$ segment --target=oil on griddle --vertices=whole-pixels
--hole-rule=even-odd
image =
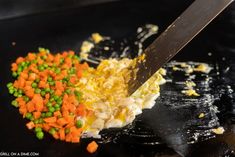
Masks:
[[[224,104],[220,105],[222,100],[227,100],[229,110],[230,112],[233,104],[234,104],[233,91],[224,77],[225,73],[221,72],[221,68],[226,71],[227,67],[221,67],[225,65],[215,64],[215,62],[207,63],[213,69],[208,73],[194,72],[189,74],[183,70],[174,70],[174,67],[179,65],[180,62],[172,61],[163,66],[167,71],[167,75],[165,76],[167,83],[161,86],[161,96],[157,99],[156,104],[151,110],[145,110],[142,114],[137,117],[133,123],[121,129],[112,129],[101,131],[102,138],[99,143],[114,142],[118,142],[143,145],[160,145],[165,143],[172,143],[168,141],[178,141],[179,145],[196,143],[199,141],[203,141],[215,137],[213,130],[221,126],[219,117],[223,114],[227,114],[228,109],[224,109]],[[156,25],[148,24],[141,27],[138,27],[136,32],[124,39],[113,39],[110,37],[104,37],[102,41],[96,44],[88,37],[87,41],[92,43],[93,47],[89,50],[87,61],[91,63],[95,66],[99,63],[101,59],[114,58],[122,58],[124,57],[133,58],[142,53],[147,44],[145,43],[151,41],[152,36],[157,34],[158,28]],[[196,85],[195,89],[201,95],[197,97],[187,96],[181,92],[185,89],[185,81],[193,81]],[[186,64],[193,67],[198,65],[200,63],[188,61]],[[212,55],[208,52],[208,56]]]

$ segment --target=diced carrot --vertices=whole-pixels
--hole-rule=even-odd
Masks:
[[[64,91],[63,83],[60,81],[55,81],[55,88],[59,90]]]
[[[57,65],[61,64],[60,63],[60,58],[61,58],[60,54],[57,54],[54,59],[54,63]]]
[[[68,52],[69,55],[74,55],[76,53],[74,51],[70,50]]]
[[[51,128],[47,123],[43,123],[43,128],[45,131],[49,131],[50,127]]]
[[[89,116],[87,117],[94,115],[94,111],[90,110],[89,111],[88,109],[86,114],[88,114],[85,116]]]
[[[25,85],[26,82],[24,78],[20,77],[19,76],[18,82],[19,88],[22,88],[23,89]]]
[[[62,95],[62,91],[57,89],[55,92],[55,95],[60,96]]]
[[[72,135],[70,133],[65,136],[65,141],[67,142],[71,142],[72,140]]]
[[[35,119],[36,119],[40,118],[41,114],[41,112],[37,111],[32,113],[34,114],[33,115]]]
[[[48,123],[55,123],[57,119],[56,117],[47,117],[49,118],[44,118],[44,121]]]
[[[55,111],[54,114],[55,117],[61,116],[61,112],[59,111]]]
[[[35,109],[38,111],[42,111],[44,106],[43,105],[43,99],[40,94],[35,94],[32,99],[32,101],[35,105]]]
[[[48,54],[47,61],[50,62],[54,60],[54,56],[52,54]]]
[[[59,118],[57,121],[57,123],[61,126],[63,126],[68,123],[64,118]]]
[[[18,64],[24,61],[24,58],[22,57],[18,57],[16,61],[17,65]]]
[[[82,70],[85,70],[89,68],[89,64],[88,66],[87,62],[84,62],[81,67]]]
[[[80,78],[82,77],[82,70],[78,70],[77,73],[77,77]]]
[[[28,58],[30,61],[35,60],[36,56],[36,55],[32,53],[28,53]]]
[[[80,137],[76,136],[72,136],[72,138],[71,142],[74,143],[79,143],[80,141]]]
[[[65,58],[68,54],[65,50],[62,54],[63,57]]]
[[[27,108],[26,105],[24,106],[20,106],[19,110],[20,114],[24,115],[23,116],[24,118],[27,112]]]
[[[34,122],[31,121],[26,124],[27,128],[31,130],[31,128],[32,130],[35,126]]]
[[[70,82],[74,84],[76,83],[76,77],[75,76],[71,76],[70,78]]]
[[[28,80],[30,81],[34,81],[35,80],[37,75],[34,73],[30,73],[29,76]]]
[[[48,123],[48,125],[52,127],[61,129],[63,127],[61,126],[56,123]]]
[[[34,90],[35,89],[32,88],[28,89],[26,92],[25,90],[25,95],[29,97],[30,98],[32,98],[34,95]]]
[[[49,99],[50,98],[50,94],[48,92],[45,96],[46,99]]]
[[[15,88],[19,88],[18,80],[15,80],[13,85]]]
[[[70,131],[73,137],[76,136],[77,136],[77,137],[81,135],[82,129],[81,128],[77,128],[74,126],[73,125],[70,129]]]
[[[79,104],[77,108],[76,107],[76,111],[77,115],[82,116],[82,117],[86,115],[86,109],[84,105],[83,104]]]
[[[36,67],[32,66],[31,65],[29,69],[33,71],[31,72],[38,73],[39,71]],[[32,65],[33,65],[33,64],[32,63]]]
[[[35,124],[35,127],[38,127],[42,128],[44,126],[41,124]]]
[[[20,77],[21,77],[26,80],[27,78],[28,80],[28,73],[26,72],[22,72],[20,73]]]
[[[92,141],[92,142],[88,144],[87,149],[87,150],[89,153],[93,153],[96,152],[97,148],[98,148],[98,144],[94,141]]]
[[[59,134],[58,133],[54,133],[53,136],[55,139],[59,139]]]
[[[69,115],[65,115],[64,117],[67,122],[70,123],[74,122],[74,116]]]
[[[72,62],[71,58],[67,58],[69,57],[65,58],[65,64],[67,64],[70,68],[72,64]]]
[[[65,140],[65,130],[63,128],[59,130],[60,141],[61,140]]]
[[[16,63],[12,63],[11,66],[12,68],[11,69],[13,72],[17,70],[18,69],[18,65]]]
[[[29,101],[26,105],[28,111],[31,112],[35,111],[35,107],[33,102],[32,104],[32,101]]]
[[[38,58],[37,61],[37,62],[39,65],[43,64],[44,61],[42,59]]]
[[[40,87],[38,88],[46,88],[46,82],[44,81],[40,81],[38,86]]]

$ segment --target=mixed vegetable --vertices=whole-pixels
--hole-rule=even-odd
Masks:
[[[41,140],[44,136],[44,132],[50,133],[55,139],[59,139],[66,142],[79,143],[82,132],[83,122],[77,117],[84,117],[92,113],[92,111],[87,109],[84,105],[80,103],[81,96],[81,92],[74,88],[74,86],[79,80],[83,74],[90,66],[86,63],[81,63],[79,57],[72,51],[55,54],[51,54],[48,49],[40,48],[38,53],[29,53],[25,58],[21,57],[17,58],[16,62],[11,65],[12,75],[16,80],[12,83],[8,83],[7,86],[10,94],[14,95],[16,99],[12,101],[12,105],[18,108],[23,117],[29,120],[29,121],[26,125],[31,131],[33,128],[37,138]],[[93,152],[98,146],[94,146],[94,141],[89,147],[90,152]]]

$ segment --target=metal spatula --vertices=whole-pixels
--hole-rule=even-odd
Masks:
[[[234,0],[195,0],[176,20],[149,46],[145,49],[144,53],[146,56],[144,62],[138,62],[135,68],[139,69],[136,74],[133,69],[133,75],[136,75],[136,77],[133,76],[129,82],[129,94],[133,93],[145,82],[161,67],[180,51],[184,46],[188,43],[204,28],[221,12]]]

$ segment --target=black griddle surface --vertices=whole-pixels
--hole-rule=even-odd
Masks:
[[[205,109],[209,105],[199,100],[188,106],[183,105],[184,100],[178,100],[184,97],[173,97],[168,93],[180,90],[179,85],[172,86],[168,84],[162,86],[162,95],[158,100],[153,110],[147,110],[141,115],[137,119],[129,130],[123,133],[123,130],[110,130],[107,134],[110,138],[115,137],[118,133],[120,136],[110,143],[104,144],[100,144],[99,150],[94,154],[90,155],[85,150],[86,145],[90,139],[83,140],[80,144],[71,144],[53,140],[51,137],[47,136],[41,141],[37,140],[32,132],[28,131],[25,126],[25,122],[16,110],[9,104],[13,98],[8,94],[6,86],[7,82],[12,81],[10,70],[10,64],[19,56],[24,56],[30,51],[36,51],[39,46],[48,48],[54,52],[71,49],[78,51],[82,41],[88,37],[92,32],[99,32],[102,34],[111,36],[116,39],[122,39],[134,33],[137,27],[149,23],[157,24],[160,28],[160,32],[182,12],[189,3],[181,8],[170,6],[165,10],[165,3],[160,3],[157,10],[155,2],[147,3],[121,3],[117,2],[100,5],[87,7],[59,12],[47,13],[15,19],[0,21],[0,63],[1,71],[0,78],[1,82],[0,86],[2,90],[0,93],[1,101],[0,110],[1,124],[0,139],[0,150],[4,152],[17,151],[15,152],[32,151],[38,153],[42,156],[107,156],[125,157],[136,156],[170,156],[174,157],[178,156],[174,151],[166,146],[172,139],[185,142],[185,138],[181,135],[188,129],[198,128],[204,121],[193,121],[196,115]],[[210,85],[212,89],[211,94],[217,98],[213,104],[218,106],[222,113],[215,115],[219,118],[214,125],[219,125],[217,122],[225,126],[227,132],[223,135],[207,140],[189,146],[182,145],[185,154],[189,154],[189,156],[219,156],[219,154],[231,154],[235,146],[235,132],[232,124],[232,120],[234,112],[234,94],[229,93],[227,87],[228,83],[234,90],[234,60],[227,54],[222,54],[216,51],[213,46],[207,44],[210,38],[216,38],[216,34],[210,34],[205,30],[174,58],[174,60],[187,61],[200,61],[210,63],[213,67],[218,68],[212,73],[214,80]],[[208,58],[208,52],[214,51],[212,56]],[[174,125],[178,126],[179,132],[175,131]],[[17,44],[15,46],[11,45],[13,41]],[[213,29],[212,24],[208,28]],[[229,67],[229,71],[223,71]],[[216,75],[217,71],[221,74]],[[168,121],[172,123],[163,123]],[[109,136],[110,134],[114,134],[114,136]],[[226,58],[225,62],[222,57]],[[164,100],[169,97],[168,101]],[[197,107],[201,105],[205,107]],[[169,129],[169,133],[165,129]]]

